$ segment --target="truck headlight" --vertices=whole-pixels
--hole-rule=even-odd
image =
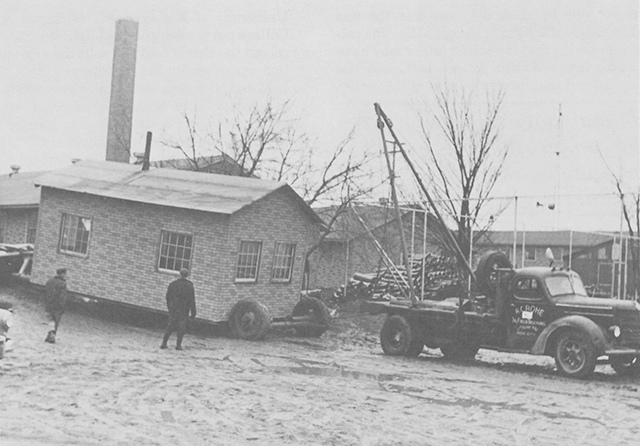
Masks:
[[[620,337],[621,333],[621,330],[619,326],[612,326],[608,328],[610,329],[609,330],[613,335],[616,338]]]

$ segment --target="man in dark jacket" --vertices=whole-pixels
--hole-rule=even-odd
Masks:
[[[65,310],[67,299],[67,286],[66,282],[67,268],[58,268],[56,271],[56,276],[48,280],[45,286],[45,309],[48,315],[50,321],[49,326],[50,329],[44,342],[55,343],[57,331],[63,314]]]
[[[177,332],[176,350],[182,350],[182,342],[187,326],[187,321],[190,311],[192,320],[196,317],[195,296],[194,287],[191,281],[187,280],[190,271],[184,268],[180,272],[180,278],[174,281],[169,285],[166,296],[167,306],[169,313],[169,321],[160,349],[166,349],[169,338],[173,331]]]

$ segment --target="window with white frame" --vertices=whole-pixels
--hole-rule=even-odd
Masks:
[[[31,243],[31,244],[35,243],[36,232],[37,222],[37,212],[28,212],[26,220],[26,243]]]
[[[59,250],[64,253],[86,255],[88,254],[89,242],[92,224],[92,219],[87,217],[83,217],[70,214],[63,214],[61,228],[59,244]]]
[[[295,244],[289,243],[282,243],[276,242],[274,251],[271,278],[271,282],[290,282],[292,274],[294,256],[295,254]]]
[[[193,235],[167,231],[162,231],[161,235],[160,250],[158,262],[158,269],[168,271],[179,271],[183,268],[190,269],[191,265],[191,259],[193,248]]]
[[[235,280],[237,282],[256,282],[257,280],[262,246],[262,242],[250,241],[241,241],[239,247]]]

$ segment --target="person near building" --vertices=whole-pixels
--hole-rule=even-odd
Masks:
[[[169,338],[174,331],[177,333],[176,350],[182,350],[182,343],[184,335],[186,332],[189,312],[192,320],[196,317],[195,294],[193,283],[186,278],[189,276],[189,269],[183,268],[180,272],[180,278],[170,283],[167,290],[166,297],[167,306],[169,313],[168,325],[163,338],[160,349],[166,349]]]
[[[65,310],[68,298],[67,293],[67,268],[58,268],[54,277],[48,280],[45,286],[45,307],[49,320],[49,330],[44,342],[55,343],[58,329],[60,324],[61,318]]]

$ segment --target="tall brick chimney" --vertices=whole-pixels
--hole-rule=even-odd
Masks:
[[[116,23],[111,90],[108,125],[106,160],[129,163],[132,125],[135,75],[138,29],[138,22],[120,19]]]

